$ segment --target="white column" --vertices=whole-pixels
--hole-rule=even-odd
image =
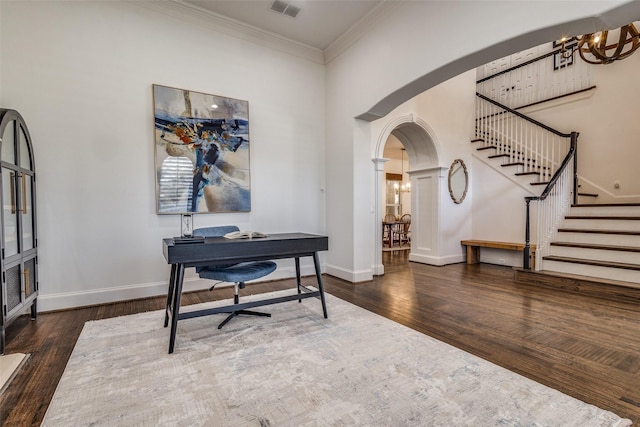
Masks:
[[[371,159],[374,164],[375,180],[375,190],[376,188],[374,199],[375,212],[374,217],[375,228],[374,235],[374,258],[372,264],[373,275],[384,275],[384,266],[382,262],[382,218],[383,220],[386,201],[384,198],[386,187],[386,179],[384,165],[389,159],[384,158]]]

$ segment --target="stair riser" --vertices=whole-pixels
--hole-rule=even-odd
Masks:
[[[620,220],[608,219],[604,220],[598,219],[599,220],[591,219],[565,219],[561,228],[591,229],[600,230],[634,231],[640,231],[640,220]]]
[[[594,206],[596,207],[588,206],[581,206],[575,207],[576,206],[570,208],[571,215],[590,216],[605,216],[609,215],[622,216],[640,216],[640,207],[636,206]]]
[[[573,274],[585,276],[624,281],[636,284],[640,287],[640,271],[620,269],[579,264],[551,261],[543,261],[541,266],[543,270],[569,274]]]
[[[604,234],[584,233],[579,233],[559,232],[555,240],[558,241],[578,243],[587,243],[607,245],[629,246],[636,247],[640,247],[640,236]]]
[[[531,192],[538,195],[541,194],[545,186],[543,185],[534,186],[530,185],[533,182],[538,182],[539,180],[537,176],[516,176],[515,172],[521,172],[521,167],[502,167],[502,163],[508,163],[508,161],[500,158],[492,159],[488,159],[484,153],[488,153],[489,149],[485,152],[478,152],[477,156],[483,159],[491,165],[491,167],[506,177],[507,177],[522,187],[530,189]]]
[[[551,245],[549,249],[549,255],[555,255],[559,256],[604,261],[636,264],[640,265],[640,252],[617,251],[609,250],[590,249],[560,246],[555,246]]]

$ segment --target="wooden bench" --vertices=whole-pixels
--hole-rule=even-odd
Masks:
[[[504,242],[480,240],[462,240],[460,244],[466,246],[467,260],[467,264],[475,264],[480,262],[480,248],[483,247],[507,250],[523,251],[525,244],[519,243]],[[535,255],[536,245],[530,245],[531,251],[531,266],[533,270],[535,267]]]

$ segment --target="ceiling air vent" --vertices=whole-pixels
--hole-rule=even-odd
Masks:
[[[297,17],[297,16],[302,9],[298,7],[281,0],[275,0],[271,6],[270,9],[273,11],[289,16],[293,18]]]

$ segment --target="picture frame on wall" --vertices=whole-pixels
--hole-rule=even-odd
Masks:
[[[574,61],[574,52],[567,58],[564,57],[561,51],[559,51],[554,54],[554,71],[573,65]],[[572,51],[576,46],[578,40],[574,37],[573,37],[565,41],[565,49],[568,51]],[[562,46],[562,41],[558,40],[552,42],[552,47],[554,51]]]
[[[183,214],[237,212],[249,212],[251,208],[249,117],[248,101],[241,100],[184,89],[153,84],[156,191],[156,210],[158,214]]]

